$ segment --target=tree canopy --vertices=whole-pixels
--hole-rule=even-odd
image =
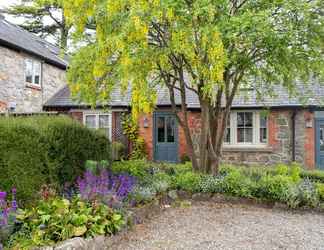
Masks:
[[[67,49],[67,44],[71,27],[71,26],[66,24],[63,12],[62,0],[22,0],[19,4],[15,4],[9,7],[6,11],[7,13],[16,17],[22,17],[26,20],[20,25],[23,28],[44,38],[51,36],[55,39],[57,44],[63,49]]]
[[[194,167],[199,165],[194,156],[185,100],[187,89],[195,92],[199,98],[202,114],[202,129],[199,154],[200,164],[205,171],[210,172],[212,168],[217,168],[221,153],[224,131],[233,99],[241,87],[253,85],[259,94],[271,93],[274,85],[281,84],[292,94],[296,94],[295,79],[302,79],[306,83],[311,75],[322,76],[324,72],[323,50],[324,46],[324,29],[323,16],[324,2],[320,0],[162,0],[81,0],[75,1],[63,0],[65,15],[69,23],[77,29],[77,39],[82,39],[88,21],[96,23],[96,34],[92,41],[78,51],[73,58],[69,72],[69,82],[74,93],[79,93],[84,100],[94,103],[99,100],[108,100],[113,87],[119,87],[125,90],[131,86],[132,96],[132,109],[135,116],[141,112],[148,112],[155,106],[157,85],[168,88],[173,109],[176,114],[183,112],[183,116],[177,115],[179,123],[185,130],[188,148],[191,153]],[[174,98],[176,90],[180,92],[182,102],[180,111],[176,109]]]

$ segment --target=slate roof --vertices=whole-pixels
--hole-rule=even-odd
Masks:
[[[263,99],[258,98],[255,90],[249,90],[241,91],[234,99],[233,104],[233,108],[247,108],[282,107],[311,106],[324,107],[324,86],[317,83],[310,84],[305,86],[300,83],[297,83],[298,95],[303,98],[290,97],[287,90],[285,90],[282,86],[276,85],[273,89],[274,96],[264,95]],[[71,99],[70,91],[68,86],[65,86],[43,106],[48,107],[69,107],[73,108],[88,106],[87,104],[78,102]],[[110,102],[105,104],[112,107],[123,106],[127,107],[130,106],[131,94],[129,90],[124,96],[119,90],[114,90],[112,93]],[[166,106],[170,105],[168,89],[164,88],[160,88],[157,92],[157,106]],[[196,109],[200,107],[197,95],[192,91],[187,90],[187,102],[188,108]],[[177,104],[181,103],[179,93],[176,93],[175,100]]]
[[[4,17],[0,15],[0,45],[8,47],[15,50],[22,51],[29,54],[36,56],[48,63],[61,68],[65,70],[68,64],[66,56],[64,59],[60,56],[60,49],[52,44],[37,36],[29,32],[18,26],[11,23],[4,19]]]

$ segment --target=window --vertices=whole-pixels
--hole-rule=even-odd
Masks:
[[[230,119],[228,120],[226,129],[224,137],[224,143],[227,145],[241,146],[248,145],[266,145],[268,138],[267,117],[258,111],[238,111],[230,113]]]
[[[175,124],[176,122],[174,117],[166,116],[168,117],[158,117],[156,127],[157,125],[157,140],[159,143],[170,142],[175,142]]]
[[[267,143],[267,117],[263,115],[260,114],[260,143]]]
[[[238,112],[237,115],[237,142],[240,143],[252,143],[253,141],[253,113],[251,112]]]
[[[95,129],[100,131],[107,136],[107,138],[111,139],[111,114],[107,113],[85,113],[84,116],[84,125],[91,129]]]
[[[25,79],[26,83],[38,85],[40,86],[41,84],[41,63],[38,61],[37,61],[30,59],[26,59],[25,62]]]

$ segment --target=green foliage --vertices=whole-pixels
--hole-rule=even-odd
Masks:
[[[139,137],[133,142],[132,147],[132,151],[130,157],[131,160],[144,159],[147,157],[145,147],[145,140],[143,138]]]
[[[123,143],[119,142],[112,142],[112,159],[115,161],[121,160],[125,158],[125,151],[126,147]]]
[[[109,162],[107,160],[95,161],[91,160],[87,160],[85,163],[85,168],[86,170],[90,170],[93,173],[99,173],[101,169],[107,169],[109,166]]]
[[[123,132],[132,143],[132,151],[129,158],[132,160],[145,159],[146,157],[145,143],[144,139],[139,136],[139,134],[138,129],[139,129],[137,121],[130,115],[128,114],[124,114],[122,121]]]
[[[280,201],[285,202],[287,199],[287,195],[289,191],[289,190],[294,184],[294,182],[292,178],[288,176],[284,175],[277,175],[273,176],[269,175],[265,175],[259,181],[256,193],[257,197],[269,199],[275,201]]]
[[[130,199],[134,201],[137,204],[144,204],[149,202],[153,200],[157,194],[155,188],[152,186],[137,186],[133,191],[130,196]]]
[[[85,170],[85,161],[89,159],[98,160],[110,160],[110,150],[108,138],[86,128],[69,118],[61,117],[28,117],[26,118],[0,118],[0,190],[10,190],[14,185],[17,189],[17,193],[18,199],[26,202],[34,197],[39,190],[41,185],[45,183],[60,183],[71,182]]]
[[[169,76],[176,81],[179,77],[177,67],[183,68],[187,73],[192,88],[200,91],[201,96],[215,97],[217,86],[222,91],[229,86],[225,83],[237,81],[242,85],[248,85],[251,78],[260,80],[253,83],[258,87],[266,88],[264,92],[258,90],[258,94],[273,94],[273,86],[279,84],[289,89],[291,94],[296,94],[294,81],[298,78],[309,79],[310,72],[323,74],[323,16],[320,10],[324,8],[322,0],[309,1],[305,0],[268,1],[264,0],[245,1],[241,4],[234,4],[230,1],[197,0],[193,1],[170,0],[154,1],[139,0],[93,1],[82,0],[76,1],[64,0],[65,15],[69,24],[74,25],[77,32],[77,41],[82,41],[88,37],[85,31],[89,20],[93,20],[96,25],[96,35],[89,45],[85,46],[73,57],[69,72],[69,81],[74,93],[79,92],[89,101],[94,102],[96,94],[105,101],[117,83],[125,92],[131,83],[133,110],[134,114],[149,111],[156,99],[154,87],[165,76]],[[153,81],[152,76],[157,76],[158,81]]]
[[[318,193],[318,191],[314,183],[312,183],[309,179],[305,179],[296,185],[291,187],[287,195],[287,203],[290,207],[294,208],[303,206],[314,207],[318,206],[320,197]]]
[[[155,174],[154,173],[152,180],[152,185],[156,192],[159,193],[165,193],[172,185],[172,177],[167,174],[163,172],[159,172]]]
[[[189,156],[185,154],[186,155],[182,155],[181,158],[181,163],[191,162],[190,161],[190,157]]]
[[[50,159],[48,153],[48,148],[40,131],[27,124],[23,124],[16,120],[0,119],[0,190],[10,191],[13,186],[17,188],[17,199],[27,201],[35,196],[43,183],[58,181],[55,173],[55,165]]]
[[[223,192],[236,196],[243,197],[251,197],[254,191],[256,185],[250,178],[243,174],[241,174],[239,170],[236,170],[232,171],[224,177],[223,184]]]
[[[315,181],[319,182],[324,183],[324,171],[318,170],[310,170],[312,171],[307,170],[303,170],[301,173],[301,177],[304,178],[308,178],[314,181]]]
[[[112,172],[115,173],[125,173],[135,177],[139,180],[141,181],[145,180],[149,172],[150,165],[144,160],[134,160],[130,161],[126,161],[114,162],[112,166]]]
[[[120,230],[124,222],[121,214],[115,212],[108,207],[102,204],[91,204],[75,199],[71,201],[59,198],[45,201],[41,201],[35,206],[29,209],[20,211],[20,213],[17,217],[17,220],[22,223],[22,229],[12,236],[10,243],[12,248],[21,249],[33,246],[40,246],[52,244],[74,237],[92,237],[96,235],[110,235]]]
[[[199,184],[201,180],[201,175],[196,173],[190,172],[185,172],[187,173],[182,173],[175,175],[174,180],[174,184],[176,188],[187,191],[191,192],[195,192],[199,191]]]
[[[199,190],[200,190],[205,193],[223,193],[224,191],[223,186],[224,178],[223,176],[219,177],[217,177],[210,175],[205,175],[207,176],[203,176],[199,184]]]
[[[319,199],[322,201],[320,202],[324,202],[324,184],[322,183],[316,183],[316,189],[319,196]]]

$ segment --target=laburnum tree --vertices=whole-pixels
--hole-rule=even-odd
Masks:
[[[55,39],[57,43],[64,51],[67,47],[68,40],[70,36],[71,26],[66,23],[65,18],[63,11],[63,4],[62,0],[22,0],[21,2],[12,5],[5,10],[9,14],[16,17],[23,17],[25,21],[20,25],[23,28],[44,38],[50,36]]]
[[[85,100],[94,103],[99,100],[108,100],[112,89],[116,87],[125,91],[130,89],[132,94],[132,112],[135,117],[142,112],[150,112],[155,105],[157,88],[165,88],[169,90],[172,109],[185,133],[187,147],[194,170],[208,173],[217,174],[221,158],[224,133],[234,97],[239,93],[241,87],[253,86],[260,95],[265,92],[271,93],[272,87],[276,84],[282,85],[291,93],[295,93],[295,79],[303,79],[306,83],[310,76],[321,77],[324,71],[323,52],[323,12],[324,2],[319,0],[164,0],[64,0],[64,8],[66,19],[77,31],[77,39],[82,39],[87,22],[96,23],[96,34],[91,42],[80,49],[73,57],[68,74],[71,90]],[[201,130],[198,151],[194,149],[192,132],[189,126],[186,99],[189,91],[195,92],[199,100],[201,109]],[[181,104],[179,108],[174,97],[180,94]]]

